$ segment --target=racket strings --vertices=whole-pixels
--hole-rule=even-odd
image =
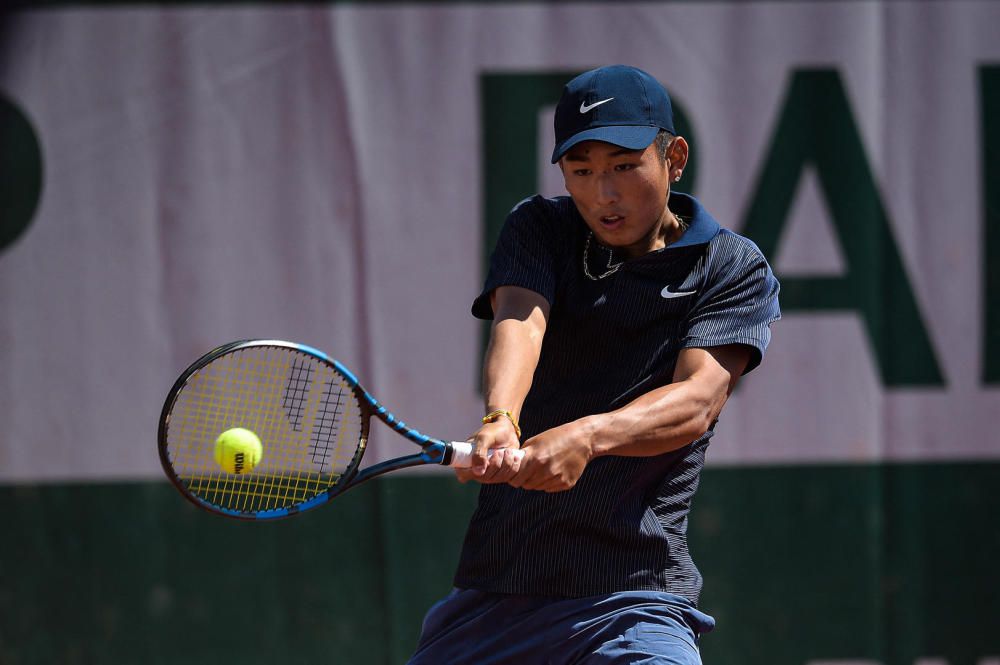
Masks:
[[[326,363],[285,347],[250,347],[220,356],[191,376],[175,399],[167,430],[167,452],[176,473],[191,493],[217,506],[242,513],[252,513],[292,507],[327,491],[357,462],[364,444],[365,418],[354,392],[344,378]],[[263,457],[251,472],[238,475],[225,473],[214,460],[215,439],[225,430],[240,426],[256,433],[263,443]]]
[[[291,424],[294,431],[301,431],[301,425],[307,389],[311,382],[312,366],[302,358],[294,358],[289,373],[283,401],[283,406],[287,413]]]
[[[324,465],[337,446],[335,439],[340,430],[339,425],[343,415],[341,411],[344,399],[344,391],[336,388],[332,381],[325,384],[324,395],[311,441],[312,445],[310,451],[312,463]]]

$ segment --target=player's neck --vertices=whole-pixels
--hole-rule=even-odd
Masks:
[[[650,250],[648,251],[655,251],[667,247],[680,239],[683,235],[687,228],[687,224],[680,217],[666,208],[663,220]]]

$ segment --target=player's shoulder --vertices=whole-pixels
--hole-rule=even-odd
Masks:
[[[576,208],[569,196],[560,196],[551,198],[536,194],[517,203],[511,210],[507,218],[507,224],[518,229],[531,230],[537,233],[554,234],[569,232],[574,226],[576,219]]]
[[[751,239],[725,228],[720,228],[718,234],[709,242],[703,258],[706,282],[720,286],[734,282],[741,282],[750,275],[758,275],[765,279],[772,279],[773,274],[764,255],[759,248]]]
[[[570,196],[545,197],[539,193],[519,201],[511,210],[509,215],[513,217],[542,217],[550,219],[570,218],[575,210]]]
[[[709,250],[724,258],[736,260],[766,260],[758,246],[750,239],[735,232],[723,227],[709,243]]]

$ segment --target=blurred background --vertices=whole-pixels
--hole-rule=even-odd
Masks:
[[[402,663],[413,648],[425,609],[447,591],[476,490],[445,473],[407,472],[363,486],[322,510],[275,524],[236,523],[198,511],[168,487],[156,456],[156,421],[171,382],[193,359],[222,342],[245,337],[285,338],[319,347],[349,365],[387,406],[421,431],[447,438],[467,437],[482,416],[478,387],[484,328],[469,314],[496,234],[509,208],[531,193],[562,194],[558,168],[550,165],[552,108],[568,78],[594,66],[623,62],[648,70],[669,88],[694,159],[678,189],[696,194],[723,225],[757,241],[781,279],[783,313],[764,364],[745,379],[722,416],[690,522],[691,549],[706,579],[700,606],[720,623],[703,641],[705,663],[735,665],[998,665],[1000,661],[1000,441],[994,423],[1000,400],[1000,2],[533,2],[121,3],[113,1],[17,4],[0,24],[0,663]],[[377,430],[370,458],[406,453],[409,443]]]

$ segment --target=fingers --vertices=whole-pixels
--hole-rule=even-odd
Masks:
[[[458,481],[464,484],[471,480],[478,480],[478,477],[473,474],[470,469],[458,468],[454,468],[455,474]]]
[[[524,458],[519,466],[519,471],[508,481],[510,485],[527,490],[550,492],[559,492],[568,490],[574,487],[582,472],[582,468],[577,471],[563,464],[557,459],[539,452],[534,448],[527,446],[522,449]]]
[[[535,455],[535,451],[529,447],[524,449],[524,457],[521,461],[519,472],[513,475],[508,482],[513,486],[523,489],[534,490],[538,489],[544,485],[551,477],[547,472],[547,466],[544,460],[538,459]]]
[[[566,491],[575,487],[575,481],[569,478],[561,476],[552,476],[536,475],[535,477],[523,479],[513,478],[510,482],[511,485],[525,490],[542,491],[550,493]]]
[[[474,445],[470,457],[470,467],[466,469],[456,469],[456,478],[463,483],[473,480],[484,483],[503,483],[508,481],[518,472],[522,455],[519,449],[519,442],[513,428],[505,418],[495,422],[486,424],[467,440]]]
[[[456,469],[456,476],[459,481],[464,483],[473,480],[486,484],[506,483],[518,473],[523,455],[519,449],[509,448],[496,448],[488,451],[486,468],[482,475],[477,474],[472,468],[466,469]]]
[[[579,476],[568,469],[560,467],[553,459],[546,456],[539,457],[531,447],[521,449],[513,448],[494,448],[487,451],[485,468],[480,475],[472,468],[455,470],[457,479],[463,483],[473,480],[485,484],[507,483],[514,487],[529,490],[549,492],[559,492],[568,490],[575,486]]]
[[[505,483],[515,476],[520,469],[523,453],[518,448],[494,448],[490,453],[486,471],[481,478],[481,482],[494,483]]]
[[[488,466],[488,451],[491,447],[492,437],[488,438],[484,436],[482,431],[475,433],[470,439],[473,445],[473,449],[470,458],[471,461],[469,471],[476,477],[482,476],[485,472]]]
[[[491,482],[503,465],[504,453],[504,449],[492,449],[487,451],[485,468],[480,476],[480,480],[484,482]]]
[[[474,475],[483,478],[489,473],[491,477],[496,475],[499,469],[503,467],[505,456],[501,455],[497,459],[495,451],[510,448],[519,448],[520,444],[512,426],[505,418],[497,421],[485,424],[471,439],[474,447],[471,456],[471,470]]]

